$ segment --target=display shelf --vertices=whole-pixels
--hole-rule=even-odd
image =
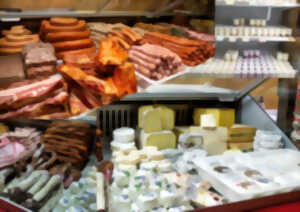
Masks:
[[[84,10],[76,10],[52,9],[47,10],[29,10],[18,12],[12,12],[0,11],[0,20],[3,22],[18,21],[22,19],[48,18],[53,16],[66,17],[88,18],[107,17],[146,17],[151,18],[156,17],[173,16],[177,14],[189,16],[193,16],[207,18],[213,18],[211,17],[203,16],[196,13],[184,11],[171,12],[157,13],[141,11],[106,11]]]
[[[198,67],[191,68],[188,74],[190,76],[215,77],[213,78],[232,78],[236,77],[243,78],[262,78],[266,77],[287,78],[295,78],[297,74],[297,70],[295,70],[289,62],[285,61],[280,61],[276,60],[273,56],[266,54],[258,58],[244,59],[243,57],[239,57],[237,61],[225,61],[224,59],[214,58],[210,59],[207,63],[196,66]]]
[[[216,37],[216,41],[219,42],[227,41],[230,42],[253,42],[251,41],[260,42],[296,42],[296,39],[293,37],[271,37],[253,36],[221,36],[217,35]]]
[[[216,1],[216,6],[229,7],[263,7],[280,8],[292,8],[299,7],[300,5],[300,4],[281,4],[277,5],[263,4],[254,4],[242,3],[238,2],[233,4],[227,4],[223,1]]]

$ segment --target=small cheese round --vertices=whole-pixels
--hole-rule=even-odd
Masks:
[[[168,161],[164,161],[166,160],[159,162],[156,169],[157,169],[158,172],[165,173],[172,172],[173,170],[172,164]]]
[[[166,208],[170,208],[174,206],[178,203],[180,199],[180,195],[175,191],[169,190],[171,191],[167,190],[162,190],[160,193],[160,204]]]
[[[111,147],[112,151],[121,151],[126,154],[127,154],[131,151],[136,149],[135,144],[133,143],[121,143],[116,141],[112,141],[111,143]]]
[[[137,200],[137,204],[141,211],[146,212],[146,211],[150,211],[154,209],[159,207],[159,203],[157,195],[153,192],[148,192],[150,193],[145,193],[144,195],[140,195]]]
[[[122,128],[115,129],[113,132],[113,139],[118,142],[125,143],[134,142],[135,138],[135,130],[131,128],[126,127],[122,127]]]
[[[164,156],[162,152],[158,151],[153,151],[155,152],[149,152],[148,155],[149,159],[152,160],[159,161],[164,159]]]
[[[155,168],[156,170],[158,164],[154,162],[145,162],[140,164],[140,169],[143,170],[151,171],[155,171]]]
[[[136,165],[124,164],[119,164],[118,169],[121,171],[128,171],[130,174],[130,176],[136,175],[135,174],[137,170],[137,169]]]

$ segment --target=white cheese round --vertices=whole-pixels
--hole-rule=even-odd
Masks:
[[[134,142],[135,138],[135,130],[131,128],[123,127],[121,128],[115,129],[113,132],[113,139],[118,142],[125,143]]]
[[[153,210],[154,209],[159,207],[159,203],[157,195],[153,192],[150,192],[143,195],[140,195],[137,200],[137,204],[140,209],[144,212]]]

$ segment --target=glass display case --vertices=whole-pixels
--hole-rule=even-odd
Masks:
[[[115,0],[87,1],[83,0],[37,1],[25,1],[14,0],[0,2],[0,211],[39,211],[43,212],[78,211],[166,212],[197,211],[260,211],[266,208],[293,203],[296,209],[299,202],[300,171],[299,132],[298,75],[300,56],[299,12],[300,1],[194,0],[165,0],[161,1]]]

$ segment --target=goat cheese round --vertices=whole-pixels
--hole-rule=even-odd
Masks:
[[[121,127],[123,128],[119,128],[113,131],[113,139],[118,142],[125,143],[134,142],[135,138],[135,130],[131,128],[125,127]]]
[[[160,193],[160,204],[166,208],[170,208],[174,206],[176,206],[177,203],[178,205],[179,199],[180,201],[179,195],[176,191],[168,190],[162,190]]]
[[[137,200],[137,204],[140,209],[144,212],[153,210],[154,208],[158,208],[159,206],[159,204],[157,196],[154,192],[150,192],[143,195],[140,195]]]

